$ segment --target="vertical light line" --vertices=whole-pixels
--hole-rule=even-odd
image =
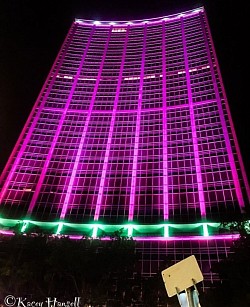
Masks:
[[[22,233],[25,232],[25,231],[29,224],[29,221],[24,220],[23,223],[21,230]]]
[[[164,225],[164,237],[169,237],[169,225]]]
[[[0,194],[0,203],[1,203],[11,180],[14,173],[18,165],[28,143],[33,133],[35,127],[40,117],[40,115],[43,109],[51,90],[63,61],[68,48],[67,47],[70,43],[72,39],[75,29],[75,24],[73,23],[67,35],[57,56],[47,78],[38,97],[34,106],[31,111],[31,112],[21,133],[15,146],[1,175],[0,182],[2,182],[4,175],[7,171],[16,152],[24,137],[24,141],[15,159],[11,169],[5,181]],[[36,115],[35,113],[40,101],[41,98],[42,100]],[[32,121],[30,128],[28,128],[31,121]],[[25,135],[26,130],[27,132],[26,138]],[[51,76],[52,78],[50,82]],[[46,91],[47,85],[48,87]],[[44,97],[42,97],[44,93]]]
[[[69,203],[69,199],[71,195],[75,178],[79,163],[86,136],[94,104],[96,97],[97,92],[101,77],[103,67],[107,51],[110,38],[112,32],[112,28],[111,26],[105,46],[104,51],[100,65],[100,66],[94,89],[89,108],[87,116],[85,121],[84,128],[79,145],[74,164],[69,184],[67,190],[66,195],[62,209],[60,216],[60,219],[64,219],[67,209]],[[88,47],[92,39],[92,34],[89,39],[88,45]],[[85,50],[85,56],[86,56],[88,49],[87,47]],[[94,31],[95,27],[94,26],[92,31]]]
[[[48,167],[54,151],[60,133],[67,113],[68,109],[74,93],[82,68],[88,49],[94,30],[94,28],[93,28],[90,35],[87,45],[85,48],[82,58],[75,76],[71,89],[60,120],[55,134],[49,151],[45,162],[36,187],[36,189],[31,200],[28,210],[28,216],[32,211],[35,205],[42,186]]]
[[[209,236],[208,225],[209,224],[204,223],[202,224],[203,228],[203,236],[207,236],[205,237]]]
[[[167,112],[166,99],[167,101],[166,92],[166,41],[165,37],[166,33],[165,28],[165,21],[163,21],[162,26],[162,92],[163,114],[163,212],[164,220],[168,220],[169,216],[169,210],[168,189],[168,165],[167,146]]]
[[[129,29],[129,25],[127,28],[122,58],[119,74],[115,97],[110,126],[108,138],[107,145],[105,153],[104,162],[101,177],[96,207],[95,211],[94,218],[95,221],[99,219],[101,204],[103,196],[104,184],[105,182],[108,163],[110,153],[110,149],[112,140],[113,133],[117,108],[118,103],[119,99],[120,89],[121,85],[124,66],[126,54],[127,45]]]
[[[97,238],[98,230],[99,226],[98,228],[98,225],[94,225],[93,227],[92,236],[90,237],[95,238]]]
[[[147,24],[145,24],[144,27],[143,48],[142,55],[142,59],[140,77],[140,82],[138,100],[138,105],[136,123],[135,142],[133,156],[132,176],[131,181],[130,199],[129,204],[129,213],[128,220],[131,221],[133,220],[134,214],[135,197],[136,193],[136,178],[137,172],[138,150],[139,146],[140,124],[141,117],[142,97],[143,92],[144,72],[145,60],[146,46],[146,42]]]
[[[201,25],[205,42],[207,54],[213,82],[219,113],[226,144],[231,169],[237,197],[240,207],[243,208],[244,206],[244,201],[240,185],[239,180],[232,149],[228,132],[227,125],[225,119],[219,92],[215,75],[214,64],[211,57],[208,40],[204,23],[201,13],[200,15]],[[248,198],[250,201],[250,193],[248,181],[246,175],[244,168],[242,159],[235,131],[230,112],[225,91],[223,84],[217,59],[213,44],[213,41],[210,33],[208,30],[210,41],[211,41],[213,54],[215,60],[215,64],[217,68],[220,82],[222,89],[228,116],[236,148],[237,153],[244,182],[246,187]],[[206,15],[203,15],[206,21],[207,23]],[[209,31],[209,26],[207,26],[207,27]]]
[[[188,97],[190,114],[191,126],[193,143],[195,162],[196,173],[197,179],[198,190],[200,209],[201,214],[202,218],[206,218],[205,203],[203,187],[201,171],[201,167],[199,158],[199,154],[197,138],[197,134],[195,120],[193,105],[191,86],[188,61],[187,49],[185,35],[183,18],[181,18],[182,37],[183,41],[184,57],[185,63],[186,79],[187,83]]]
[[[128,225],[127,228],[127,235],[128,237],[132,237],[133,235],[133,225]]]
[[[58,224],[57,232],[56,230],[56,235],[59,235],[61,232],[63,228],[63,224],[64,223],[60,222]]]

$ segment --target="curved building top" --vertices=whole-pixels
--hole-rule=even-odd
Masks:
[[[181,18],[189,17],[193,15],[199,14],[199,13],[204,11],[204,7],[200,7],[192,10],[190,10],[183,12],[172,14],[165,16],[153,18],[136,20],[132,20],[128,21],[129,20],[123,21],[104,21],[92,20],[80,19],[76,18],[75,21],[76,23],[86,25],[92,26],[93,25],[103,27],[112,26],[116,27],[125,26],[131,25],[129,26],[141,26],[147,24],[155,24],[163,22],[163,21],[168,22]]]

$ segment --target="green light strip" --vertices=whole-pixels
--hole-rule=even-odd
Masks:
[[[188,235],[197,236],[207,236],[215,234],[218,234],[220,223],[206,223],[178,224],[168,223],[144,225],[142,224],[116,224],[118,225],[96,223],[86,224],[69,223],[60,221],[56,222],[45,222],[29,220],[21,220],[0,218],[0,229],[4,230],[9,229],[13,229],[18,226],[21,232],[25,232],[32,231],[33,226],[39,227],[43,231],[53,234],[60,235],[82,235],[92,237],[94,238],[102,236],[109,236],[117,232],[122,236],[135,237],[149,236],[168,237]],[[37,232],[37,230],[33,232]]]

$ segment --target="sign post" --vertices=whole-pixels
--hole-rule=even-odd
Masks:
[[[177,294],[180,305],[184,307],[200,307],[197,289],[195,285],[203,280],[203,276],[201,272],[195,257],[194,255],[193,255],[185,259],[162,271],[162,276],[166,289],[168,296],[171,297]]]

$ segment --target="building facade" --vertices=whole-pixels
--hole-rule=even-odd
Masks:
[[[217,279],[210,271],[211,263],[227,255],[233,235],[217,233],[220,219],[242,214],[249,202],[249,188],[234,130],[204,7],[194,10],[159,18],[131,21],[101,22],[78,19],[74,21],[6,166],[1,177],[0,211],[2,224],[7,228],[18,221],[23,221],[23,230],[36,224],[58,234],[63,233],[75,237],[85,235],[96,237],[109,234],[119,229],[124,228],[124,235],[133,236],[137,241],[141,256],[141,271],[146,276],[150,276],[158,271],[167,256],[176,262],[192,254],[196,255],[207,282],[212,282]]]

